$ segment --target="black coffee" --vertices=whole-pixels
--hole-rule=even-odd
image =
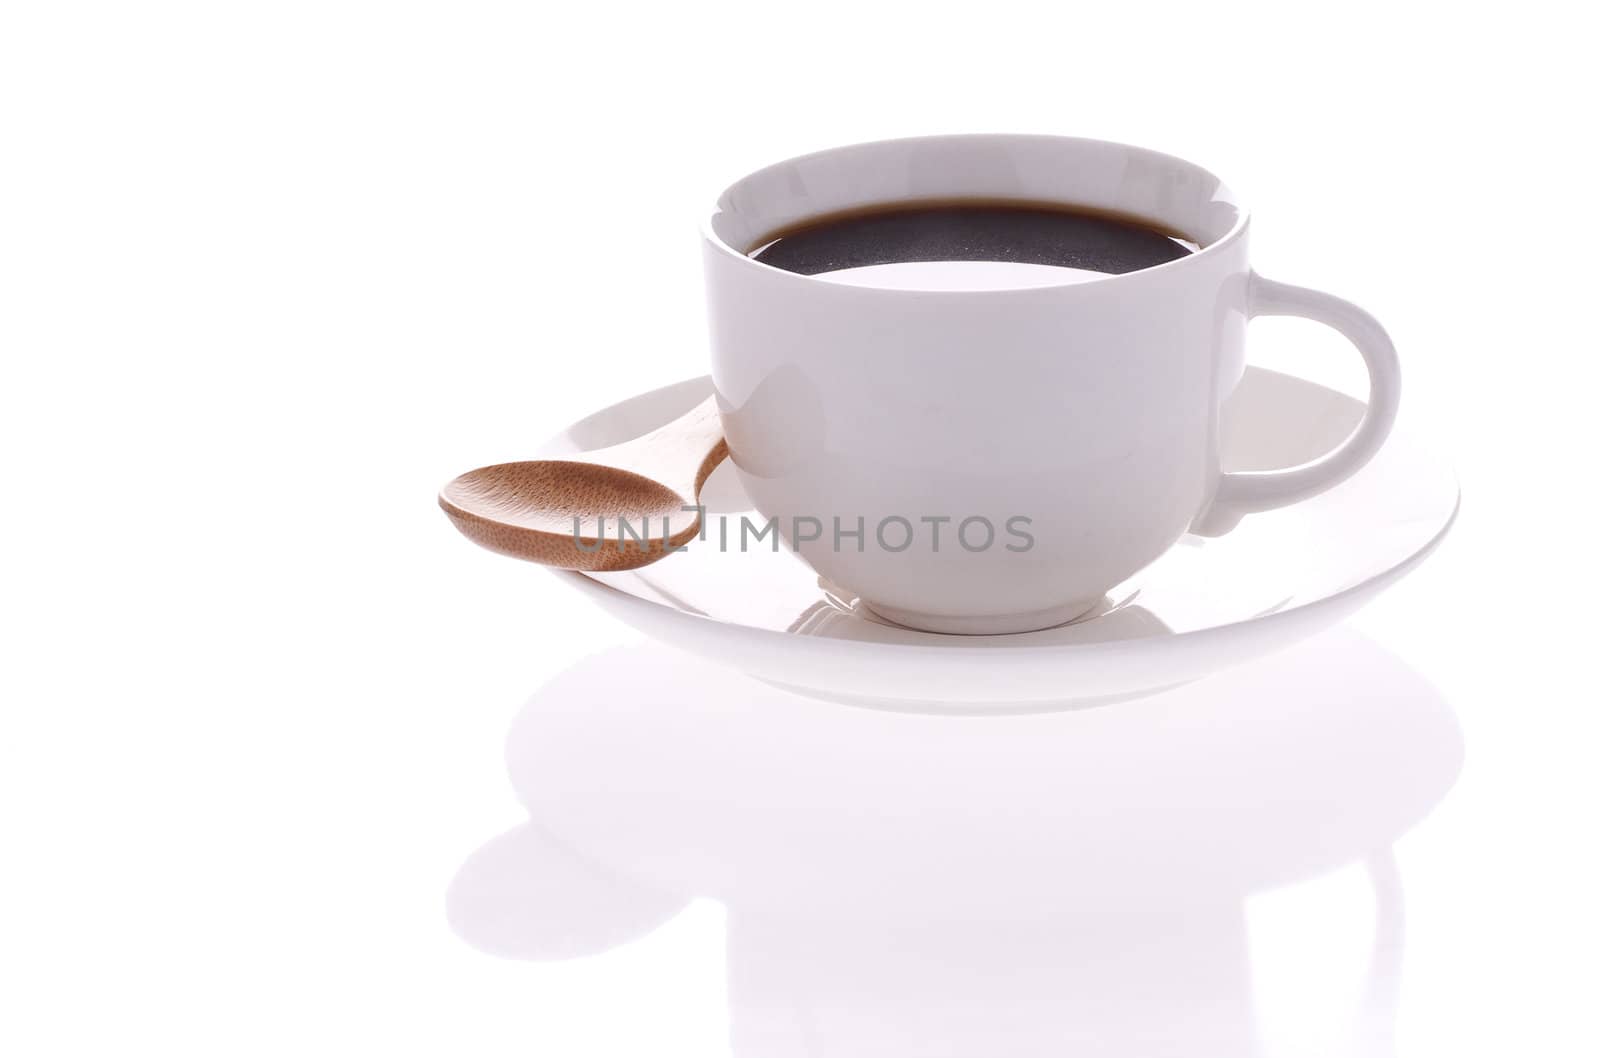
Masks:
[[[1194,244],[1138,219],[1045,203],[973,201],[908,203],[868,208],[814,218],[768,236],[749,256],[774,267],[806,275],[897,263],[949,261],[981,261],[1052,266],[1113,274],[1128,273],[1181,258],[1194,251]]]

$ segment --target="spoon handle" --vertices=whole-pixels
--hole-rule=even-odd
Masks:
[[[583,461],[619,467],[658,481],[691,500],[695,500],[704,481],[728,453],[715,395],[712,395],[678,418],[641,437],[612,448],[588,453]]]

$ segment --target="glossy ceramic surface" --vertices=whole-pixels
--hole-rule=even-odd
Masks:
[[[764,168],[729,187],[703,228],[713,378],[730,454],[750,500],[818,572],[898,623],[943,632],[1015,632],[1050,627],[1092,611],[1105,591],[1143,568],[1187,532],[1223,534],[1247,514],[1298,502],[1337,484],[1373,456],[1393,423],[1400,383],[1393,348],[1377,321],[1347,301],[1264,279],[1249,269],[1246,214],[1217,176],[1180,158],[1116,143],[1047,136],[975,135],[884,141],[830,150]],[[849,274],[799,276],[746,256],[796,220],[879,204],[974,198],[1058,202],[1142,219],[1201,247],[1189,256],[1120,276],[1076,273],[1048,285],[991,269],[977,289],[888,288]],[[1222,406],[1244,371],[1246,323],[1254,316],[1302,315],[1341,330],[1367,362],[1373,396],[1368,414],[1271,473],[1224,474]]]
[[[755,517],[738,477],[726,463],[705,484],[706,538],[646,569],[616,574],[555,573],[611,613],[654,638],[807,694],[888,708],[964,712],[1038,711],[1133,697],[1183,683],[1280,648],[1347,616],[1425,557],[1449,529],[1459,500],[1454,475],[1401,424],[1380,455],[1350,480],[1304,503],[1253,517],[1218,539],[1190,536],[1097,602],[1094,616],[1059,628],[1013,635],[955,636],[916,631],[886,623],[818,576],[787,549],[771,550],[767,539],[740,550],[741,517]],[[1263,471],[1300,464],[1346,435],[1364,413],[1361,401],[1301,379],[1252,367],[1227,403],[1220,446],[1226,470]],[[557,456],[611,445],[648,432],[693,406],[710,391],[710,380],[701,377],[634,397],[577,423],[551,442],[545,455]]]

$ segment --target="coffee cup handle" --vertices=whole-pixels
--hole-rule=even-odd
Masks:
[[[1296,316],[1318,321],[1340,332],[1353,344],[1366,362],[1370,389],[1365,415],[1354,431],[1336,449],[1311,462],[1283,470],[1222,473],[1212,501],[1189,531],[1201,536],[1219,536],[1232,530],[1246,514],[1287,506],[1320,493],[1344,481],[1371,460],[1387,438],[1396,416],[1400,391],[1400,372],[1393,343],[1379,322],[1358,306],[1326,293],[1272,281],[1252,272],[1249,281],[1248,316]]]

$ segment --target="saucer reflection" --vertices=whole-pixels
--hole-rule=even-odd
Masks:
[[[1364,1008],[1345,1054],[1386,1054],[1400,931],[1398,878],[1387,848],[1446,794],[1460,766],[1461,742],[1450,708],[1415,673],[1343,629],[1264,662],[1148,699],[1088,712],[996,718],[883,714],[809,701],[658,647],[627,648],[589,659],[555,679],[526,706],[509,735],[508,766],[531,820],[485,845],[463,866],[448,896],[452,925],[471,944],[498,955],[547,961],[603,951],[646,934],[696,897],[726,905],[731,1039],[736,1055],[1252,1055],[1273,1053],[1260,1038],[1246,908],[1250,895],[1367,863],[1377,906]]]

